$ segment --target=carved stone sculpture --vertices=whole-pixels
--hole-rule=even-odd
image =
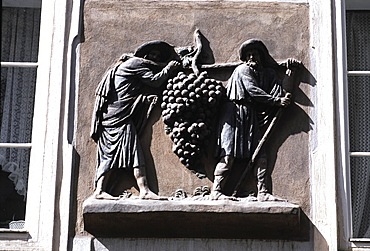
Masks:
[[[202,152],[209,143],[209,137],[211,133],[211,123],[213,118],[216,113],[220,98],[222,97],[224,88],[221,81],[208,78],[207,72],[203,71],[198,77],[193,73],[187,76],[184,72],[180,72],[175,78],[169,80],[166,88],[163,92],[163,101],[161,105],[162,109],[163,121],[167,126],[166,130],[170,135],[170,137],[174,143],[173,150],[175,154],[179,157],[181,163],[194,173],[200,178],[206,177],[205,171],[200,159]]]
[[[97,144],[96,188],[94,194],[95,198],[116,199],[105,191],[110,172],[113,169],[120,168],[128,170],[133,170],[140,192],[140,198],[147,199],[159,199],[159,197],[148,188],[145,172],[145,163],[142,149],[138,137],[142,130],[157,100],[157,96],[143,93],[144,86],[159,87],[167,81],[173,71],[179,67],[180,63],[174,59],[178,59],[173,47],[165,42],[161,41],[153,41],[144,44],[137,49],[133,56],[123,56],[116,65],[105,74],[96,91],[96,101],[93,116],[91,136]]]
[[[206,71],[201,71],[201,65],[214,63],[214,57],[208,41],[197,29],[194,34],[195,46],[179,48],[175,51],[174,47],[162,41],[154,41],[146,43],[139,47],[133,55],[124,55],[115,66],[107,72],[97,88],[91,136],[97,143],[96,187],[94,197],[100,199],[119,199],[106,192],[106,186],[112,169],[133,170],[140,192],[139,198],[148,199],[161,199],[148,188],[145,172],[145,163],[142,149],[138,138],[158,98],[154,93],[144,93],[144,86],[157,87],[164,86],[161,106],[163,121],[166,125],[165,131],[174,143],[173,152],[178,156],[181,163],[200,178],[207,177],[201,158],[203,151],[209,144],[213,118],[218,113],[216,157],[220,159],[214,171],[214,183],[211,195],[202,194],[202,199],[236,199],[249,171],[256,169],[258,197],[249,196],[247,200],[271,201],[280,199],[271,195],[266,186],[266,173],[267,165],[265,141],[280,114],[281,108],[290,105],[290,94],[282,87],[284,81],[291,81],[291,72],[301,63],[291,58],[283,64],[278,64],[271,56],[262,41],[255,39],[249,40],[242,44],[239,50],[239,54],[242,64],[237,63],[225,89],[221,81],[209,77]],[[245,162],[245,170],[239,181],[232,185],[236,188],[232,194],[226,194],[223,187],[236,160]],[[284,80],[279,79],[276,70],[287,69]],[[177,70],[181,64],[183,69],[176,74]]]
[[[214,174],[214,182],[212,194],[213,199],[230,199],[234,198],[224,194],[223,186],[231,170],[236,159],[244,161],[246,169],[255,168],[257,172],[257,187],[258,193],[257,197],[259,201],[274,200],[279,200],[278,198],[271,195],[266,186],[266,174],[267,162],[265,149],[266,145],[258,143],[264,142],[263,131],[264,126],[270,124],[279,109],[290,105],[290,97],[284,93],[282,86],[282,81],[278,76],[275,70],[280,67],[277,63],[270,55],[266,47],[262,41],[256,39],[252,39],[243,43],[239,50],[239,54],[240,58],[244,63],[236,67],[226,87],[226,94],[228,101],[222,105],[218,129],[217,154],[220,160],[215,169]],[[286,63],[288,71],[284,81],[289,81],[291,70],[299,64],[298,60],[288,59]],[[234,190],[233,196],[237,195],[238,191]],[[243,183],[245,174],[242,179],[238,184]],[[266,130],[267,135],[271,130]]]
[[[173,147],[173,151],[179,158],[181,163],[195,174],[199,178],[206,178],[206,173],[201,158],[207,145],[210,143],[209,138],[211,133],[212,121],[216,113],[219,102],[224,93],[224,88],[221,81],[216,80],[209,77],[206,71],[200,71],[199,65],[208,64],[212,64],[215,62],[213,54],[208,41],[198,29],[194,33],[194,46],[182,47],[177,48],[177,51],[180,56],[184,71],[180,71],[176,77],[169,79],[165,90],[163,92],[163,97],[161,105],[163,120],[166,125],[166,132],[174,143]]]

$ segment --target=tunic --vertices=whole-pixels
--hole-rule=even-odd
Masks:
[[[91,137],[98,143],[97,152],[96,181],[107,172],[114,168],[120,168],[128,170],[145,165],[145,161],[138,136],[143,129],[154,105],[154,103],[147,100],[148,95],[142,94],[144,85],[158,87],[168,79],[168,67],[162,68],[151,61],[136,57],[133,57],[124,62],[117,65],[107,72],[97,89],[95,106],[93,116]]]
[[[216,157],[231,156],[240,159],[250,159],[258,144],[261,137],[260,127],[269,122],[275,109],[274,107],[283,90],[281,85],[281,81],[277,76],[276,72],[271,68],[265,68],[261,71],[256,71],[244,63],[236,68],[230,78],[226,87],[226,92],[227,100],[223,105],[221,109],[218,127],[218,133],[216,153]],[[259,157],[264,157],[265,153],[262,147]]]

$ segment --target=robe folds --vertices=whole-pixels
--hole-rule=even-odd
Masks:
[[[167,67],[162,68],[157,64],[151,61],[137,57],[133,57],[124,62],[121,62],[108,71],[100,82],[96,91],[96,98],[92,121],[91,136],[98,145],[97,152],[96,181],[108,171],[115,168],[120,168],[128,170],[145,165],[145,161],[139,140],[139,136],[143,129],[155,103],[155,99],[148,99],[149,94],[144,94],[143,89],[145,86],[158,87],[167,80],[169,71]]]
[[[265,68],[261,71],[257,71],[250,67],[245,62],[236,68],[230,78],[226,87],[226,94],[227,100],[222,106],[219,119],[218,128],[218,134],[216,152],[216,157],[232,156],[239,159],[250,159],[254,152],[261,138],[260,127],[268,123],[272,118],[276,109],[276,104],[283,93],[281,82],[276,73],[272,68]],[[265,152],[263,147],[258,157],[265,157]]]

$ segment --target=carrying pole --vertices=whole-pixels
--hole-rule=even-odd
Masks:
[[[245,182],[248,172],[253,168],[256,158],[267,139],[271,133],[271,132],[278,120],[281,115],[282,111],[284,107],[280,107],[282,108],[279,108],[274,117],[270,123],[259,143],[256,148],[243,173],[233,191],[232,196],[236,196],[240,189],[240,188]],[[285,97],[290,98],[291,94],[290,93],[286,93]]]

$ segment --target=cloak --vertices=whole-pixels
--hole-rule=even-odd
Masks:
[[[145,165],[145,161],[139,140],[139,135],[142,131],[152,110],[156,101],[155,99],[148,100],[148,94],[143,94],[143,87],[146,85],[154,87],[158,87],[167,80],[169,71],[167,67],[162,68],[157,64],[149,60],[137,57],[133,57],[124,62],[121,62],[116,65],[105,74],[96,91],[96,97],[92,121],[91,136],[94,141],[98,143],[97,156],[96,181],[103,175],[110,170],[114,168],[120,168],[129,170],[141,166]]]
[[[271,68],[265,68],[260,72],[254,70],[246,64],[242,64],[235,69],[226,87],[226,94],[228,101],[224,103],[221,110],[218,128],[218,135],[216,152],[216,156],[221,157],[228,155],[241,159],[249,159],[255,150],[261,137],[260,127],[269,122],[275,110],[274,106],[278,99],[283,94],[283,90],[281,86],[281,81],[277,76],[276,72]],[[265,154],[263,149],[259,155],[261,157]]]

